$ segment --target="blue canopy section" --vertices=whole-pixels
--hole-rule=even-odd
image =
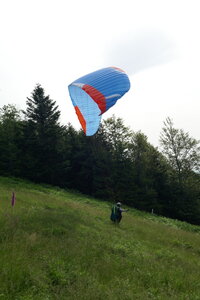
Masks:
[[[99,126],[101,119],[101,112],[98,106],[88,94],[83,90],[77,86],[70,85],[69,90],[70,94],[74,107],[78,106],[79,110],[84,117],[86,124],[85,128],[83,128],[85,132],[86,136],[91,136],[95,134],[99,127]]]
[[[117,68],[113,67],[107,67],[109,68],[104,68],[96,71],[92,73],[86,75],[74,81],[73,83],[83,83],[87,85],[90,85],[96,89],[102,94],[103,94],[106,99],[106,111],[115,104],[117,100],[123,96],[130,88],[130,82],[128,77],[126,73],[123,71]]]
[[[130,88],[130,82],[128,77],[124,71],[118,68],[112,67],[101,69],[86,75],[76,80],[69,85],[69,91],[71,99],[82,127],[86,135],[91,135],[95,134],[98,129],[101,119],[101,114],[105,113],[107,110],[115,104],[117,100],[121,98]]]

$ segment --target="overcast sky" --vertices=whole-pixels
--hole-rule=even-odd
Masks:
[[[40,83],[50,97],[55,100],[61,112],[61,123],[66,125],[69,121],[76,129],[80,128],[77,118],[68,93],[68,85],[76,79],[88,73],[107,66],[116,66],[125,70],[131,80],[131,89],[116,105],[103,115],[103,120],[113,115],[123,118],[125,125],[130,126],[133,131],[141,131],[146,134],[150,143],[157,146],[163,122],[168,116],[172,118],[176,128],[181,128],[195,138],[200,140],[200,75],[200,0],[105,0],[76,0],[0,0],[0,107],[9,104],[16,104],[19,109],[24,109],[26,105],[26,97],[30,96],[36,84]]]

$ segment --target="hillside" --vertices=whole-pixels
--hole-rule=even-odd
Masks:
[[[122,223],[118,226],[112,225],[109,219],[111,203],[101,202],[75,192],[62,190],[57,188],[32,184],[21,180],[0,177],[0,299],[24,300],[83,299],[143,299],[171,299],[175,300],[186,299],[196,300],[200,298],[200,227],[181,222],[143,213],[133,209],[123,215]],[[16,195],[16,202],[14,207],[11,206],[11,197],[13,190]]]

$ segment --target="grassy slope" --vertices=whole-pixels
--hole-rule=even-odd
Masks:
[[[27,299],[41,300],[54,299],[143,299],[189,299],[194,300],[200,299],[200,227],[142,213],[132,209],[124,215],[120,226],[112,225],[109,219],[110,211],[110,204],[105,202],[99,202],[85,196],[71,192],[65,192],[59,189],[35,185],[14,179],[0,178],[0,299],[22,300]],[[15,207],[10,206],[12,190],[16,192],[17,201]]]

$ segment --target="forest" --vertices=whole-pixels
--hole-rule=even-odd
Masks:
[[[0,175],[3,176],[23,178],[38,183],[43,183],[58,186],[62,188],[75,190],[98,199],[112,202],[119,201],[127,205],[141,210],[168,217],[185,221],[193,224],[200,225],[200,146],[199,141],[192,137],[182,129],[175,128],[173,120],[169,117],[164,121],[160,136],[160,147],[155,147],[148,142],[147,136],[140,131],[135,132],[125,125],[123,120],[114,116],[103,121],[99,130],[94,136],[89,137],[85,136],[82,130],[76,130],[69,122],[66,126],[60,124],[60,112],[56,102],[47,95],[41,85],[37,84],[26,102],[26,110],[19,110],[11,103],[0,108]]]

